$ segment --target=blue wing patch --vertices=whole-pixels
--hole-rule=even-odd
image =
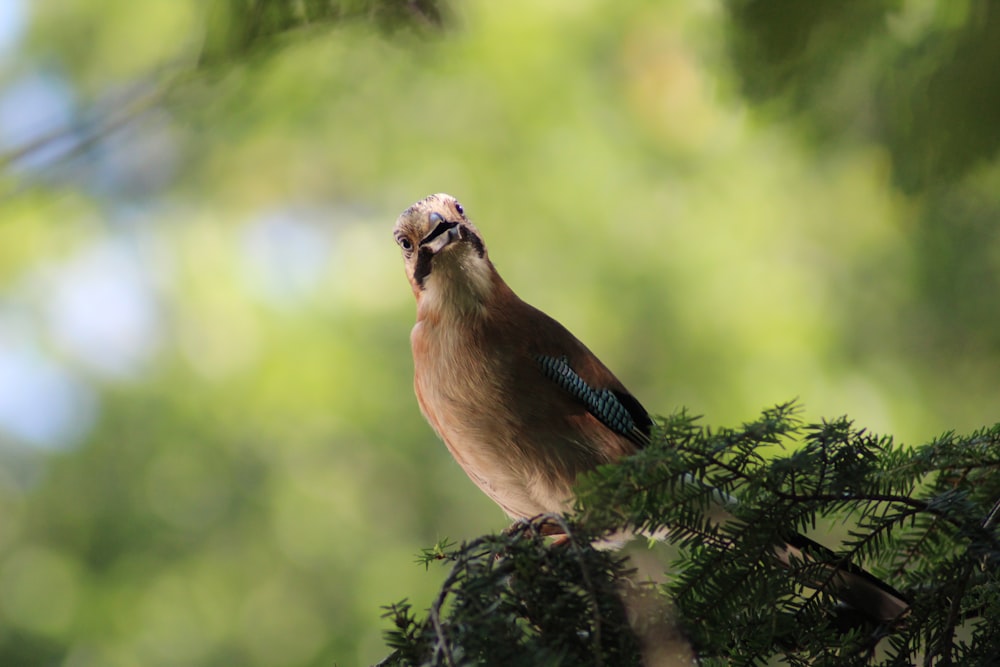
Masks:
[[[536,359],[545,375],[566,391],[582,402],[589,412],[608,428],[641,446],[648,442],[648,430],[651,422],[643,409],[633,397],[606,388],[599,390],[593,388],[572,369],[564,355],[558,358],[546,355],[536,355]],[[637,424],[635,416],[636,409],[643,420],[643,424]],[[623,399],[630,404],[623,403]]]

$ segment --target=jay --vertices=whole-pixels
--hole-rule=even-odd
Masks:
[[[478,228],[470,222],[461,204],[449,194],[434,194],[412,205],[400,215],[393,230],[417,304],[416,323],[411,332],[415,393],[423,415],[470,479],[514,520],[525,520],[545,514],[562,513],[572,508],[574,482],[580,474],[633,453],[649,442],[652,420],[641,404],[592,352],[556,320],[521,300],[497,273]],[[845,564],[832,578],[833,594],[870,620],[888,623],[902,616],[910,607],[899,592],[859,568]],[[806,558],[804,549],[826,549],[808,538],[798,535],[775,547],[775,555],[785,564]]]

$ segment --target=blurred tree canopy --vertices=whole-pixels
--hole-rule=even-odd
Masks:
[[[1000,399],[1000,234],[998,11],[988,0],[524,2],[193,0],[0,2],[0,625],[0,663],[24,665],[314,665],[368,663],[386,654],[380,606],[407,597],[418,606],[432,598],[444,574],[413,565],[415,553],[443,537],[466,538],[504,526],[502,515],[470,485],[420,418],[411,390],[408,340],[413,303],[389,232],[397,212],[430,192],[447,191],[461,198],[510,285],[584,339],[655,413],[686,406],[712,423],[732,423],[797,394],[811,415],[843,414],[909,442],[996,422]]]

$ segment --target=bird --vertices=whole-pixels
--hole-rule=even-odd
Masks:
[[[416,322],[410,335],[414,369],[414,389],[421,412],[467,476],[515,522],[571,511],[574,500],[573,486],[580,475],[639,451],[650,442],[653,423],[648,411],[600,359],[558,321],[519,298],[501,277],[490,258],[484,239],[455,197],[439,192],[416,202],[399,215],[393,231],[417,305]],[[878,622],[889,623],[903,616],[910,606],[904,596],[862,569],[845,562],[828,579],[840,600]],[[797,534],[774,548],[775,555],[785,566],[816,553],[831,555],[830,549]],[[721,496],[721,506],[736,501]]]

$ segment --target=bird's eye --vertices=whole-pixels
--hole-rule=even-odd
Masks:
[[[404,237],[397,238],[397,242],[404,251],[408,252],[413,249],[413,244],[408,238]]]
[[[457,211],[460,215],[464,215],[464,210],[461,204],[456,201],[455,203],[455,207]]]

